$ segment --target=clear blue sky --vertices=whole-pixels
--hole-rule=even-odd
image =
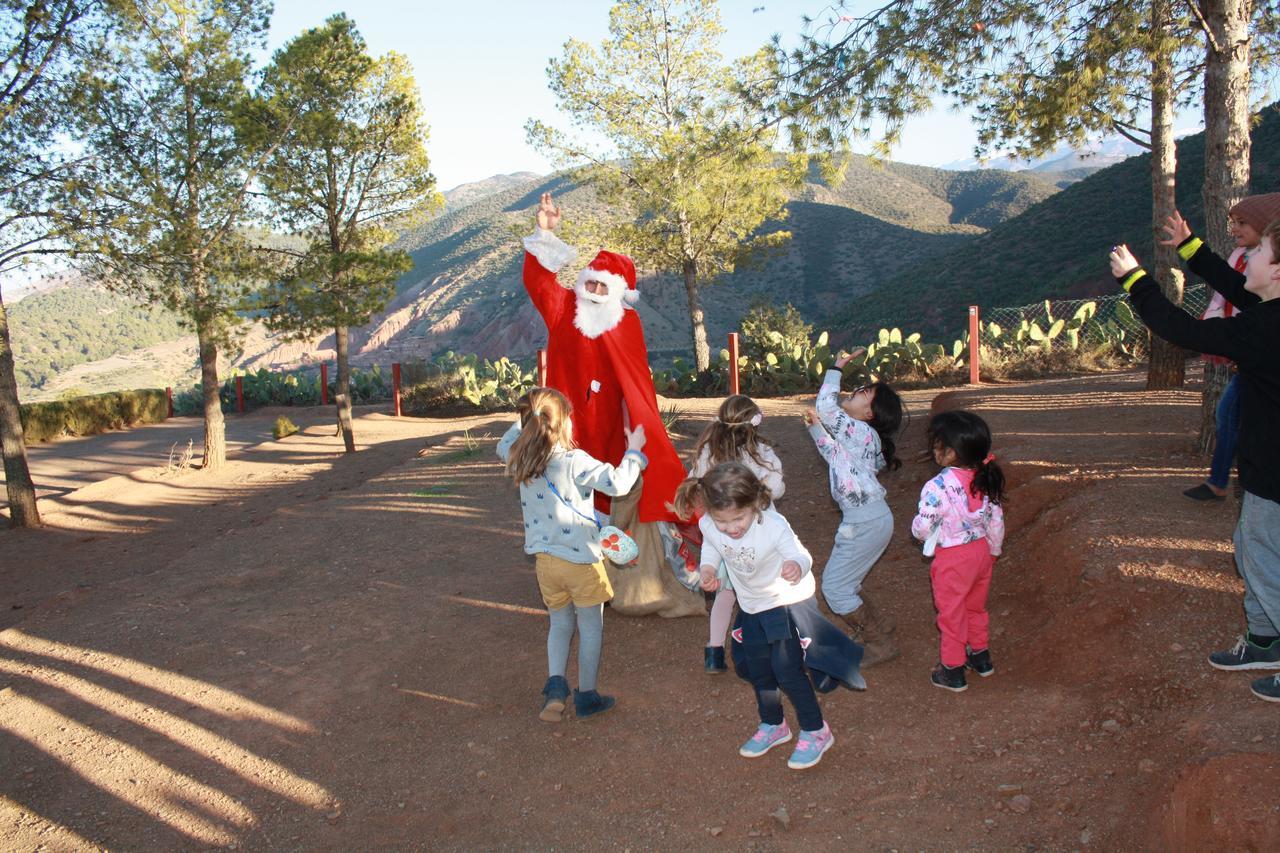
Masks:
[[[277,0],[270,38],[272,50],[303,30],[342,10],[354,20],[375,55],[392,50],[410,59],[422,94],[430,132],[428,153],[441,190],[496,174],[520,171],[550,172],[552,166],[526,144],[523,126],[531,116],[564,127],[547,86],[546,65],[570,38],[599,44],[607,35],[609,0],[556,0],[542,4],[511,0],[488,2],[461,0],[364,0],[360,4],[338,0]],[[749,54],[778,32],[788,44],[801,29],[801,15],[819,13],[829,5],[825,0],[779,2],[775,0],[720,0],[721,18],[726,30],[721,49],[727,59]],[[939,165],[970,158],[975,136],[965,116],[940,111],[913,119],[893,159],[926,165]]]

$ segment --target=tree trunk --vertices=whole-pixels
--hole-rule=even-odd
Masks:
[[[698,373],[702,373],[708,370],[710,366],[709,348],[704,320],[704,314],[698,294],[696,261],[686,258],[682,269],[691,323],[695,366]]]
[[[0,295],[0,446],[2,450],[11,527],[39,527],[41,522],[36,503],[35,487],[30,476],[21,421],[15,369],[5,306]]]
[[[343,436],[346,452],[356,452],[352,423],[352,413],[350,389],[349,344],[349,329],[345,326],[336,326],[335,331],[335,341],[337,372],[334,395],[337,414],[339,434]]]
[[[1204,237],[1215,251],[1225,258],[1233,246],[1227,227],[1228,210],[1249,192],[1251,139],[1248,95],[1250,84],[1249,23],[1252,13],[1252,0],[1204,0],[1199,4],[1209,29],[1206,39],[1206,61],[1204,81],[1205,155],[1205,173],[1202,191],[1205,221]],[[1228,375],[1225,368],[1207,368],[1201,407],[1201,427],[1197,444],[1202,453],[1210,453],[1215,441],[1215,416],[1217,404]]]
[[[204,448],[202,468],[206,470],[216,470],[222,467],[226,460],[225,425],[222,411],[217,364],[218,349],[213,332],[206,323],[197,322],[197,331],[204,414]]]
[[[1179,266],[1175,248],[1160,244],[1166,219],[1176,210],[1176,144],[1173,132],[1174,99],[1172,59],[1166,38],[1170,23],[1170,0],[1155,0],[1152,4],[1152,33],[1158,44],[1152,55],[1151,167],[1153,231],[1156,238],[1154,266],[1155,277],[1166,297],[1177,306],[1182,304],[1184,276]],[[1185,354],[1182,349],[1156,335],[1152,335],[1146,388],[1151,389],[1181,388],[1184,381]]]

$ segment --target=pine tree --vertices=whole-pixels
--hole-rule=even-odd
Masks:
[[[804,155],[781,159],[772,149],[778,130],[763,126],[738,93],[746,82],[768,78],[771,66],[767,50],[725,66],[716,46],[723,31],[713,0],[625,0],[610,11],[609,38],[598,49],[579,41],[569,40],[561,57],[550,62],[548,76],[559,106],[577,127],[608,141],[597,149],[533,119],[526,126],[531,143],[578,167],[577,179],[593,183],[602,199],[631,216],[604,229],[609,244],[634,256],[639,266],[680,274],[688,301],[695,365],[700,372],[709,369],[710,353],[698,290],[757,254],[784,244],[791,234],[780,230],[761,232],[761,225],[786,218],[787,189],[800,184],[808,164]]]
[[[408,253],[387,248],[397,234],[440,204],[425,148],[426,134],[417,87],[407,61],[394,53],[374,60],[352,21],[340,13],[321,26],[303,33],[278,52],[265,75],[260,108],[277,116],[269,127],[297,114],[297,134],[289,146],[278,148],[262,173],[263,185],[279,222],[308,242],[304,251],[283,251],[292,261],[283,278],[263,292],[259,303],[269,309],[267,325],[301,336],[334,329],[337,358],[335,402],[347,452],[355,451],[350,402],[349,327],[363,325],[395,295],[395,281],[413,267]]]

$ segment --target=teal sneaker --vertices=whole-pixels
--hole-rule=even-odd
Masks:
[[[823,728],[817,732],[802,731],[800,735],[796,746],[788,762],[788,767],[792,769],[806,769],[815,765],[821,760],[822,756],[834,742],[834,736],[828,724],[824,722]]]
[[[740,748],[739,753],[742,757],[757,758],[762,756],[775,746],[791,741],[792,735],[785,720],[781,724],[775,725],[761,723],[755,734]]]

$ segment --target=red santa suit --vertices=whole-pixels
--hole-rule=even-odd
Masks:
[[[647,438],[643,451],[648,458],[638,512],[640,522],[677,521],[667,505],[686,473],[662,422],[652,382],[646,345],[639,316],[632,306],[637,299],[634,265],[626,255],[603,251],[582,271],[573,290],[560,286],[555,273],[575,258],[577,252],[549,231],[539,229],[525,240],[523,280],[530,297],[548,328],[547,385],[563,392],[572,405],[573,434],[576,445],[602,461],[618,464],[625,451],[623,404],[632,428],[642,424]],[[603,282],[608,288],[608,296],[588,293],[587,281]],[[597,493],[597,506],[607,511],[608,498]]]

